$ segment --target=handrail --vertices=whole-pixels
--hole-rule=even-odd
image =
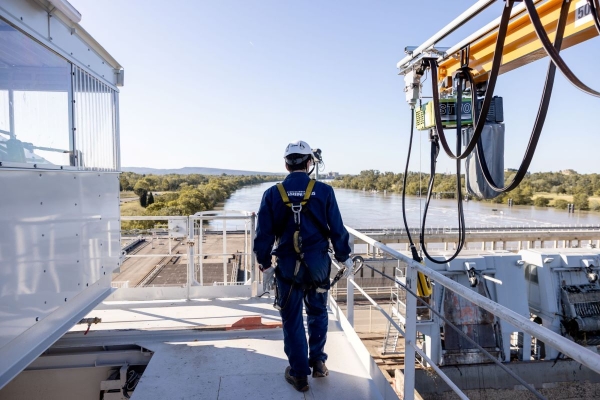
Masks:
[[[410,341],[409,345],[427,361],[438,374],[461,399],[468,400],[468,398],[444,372],[434,363],[425,354],[416,344]],[[348,281],[387,319],[403,336],[405,336],[405,332],[393,319],[389,314],[384,311],[382,307],[367,294],[364,289],[357,284],[353,279],[349,279]],[[332,259],[333,262],[338,269],[340,268],[334,259]]]
[[[350,227],[345,227],[352,235],[406,263],[408,267],[412,267],[429,277],[434,281],[453,291],[474,304],[509,322],[518,329],[522,330],[541,340],[547,345],[556,349],[594,371],[600,374],[600,356],[568,339],[537,324],[517,313],[479,294],[443,275],[415,261],[411,258],[391,248],[380,242],[374,240]]]
[[[203,265],[209,262],[214,262],[204,257],[216,258],[216,262],[223,262],[223,279],[214,285],[235,286],[251,286],[251,294],[256,295],[256,283],[260,278],[255,261],[252,238],[254,234],[256,213],[252,212],[238,211],[233,212],[225,211],[210,211],[187,216],[122,216],[120,221],[160,221],[163,225],[168,220],[177,222],[175,229],[164,228],[157,238],[160,244],[162,239],[169,241],[169,251],[157,249],[159,253],[137,254],[135,250],[129,253],[123,252],[121,257],[123,261],[128,259],[137,260],[149,260],[176,256],[185,258],[182,262],[186,267],[185,283],[172,285],[166,284],[158,286],[185,287],[185,298],[190,298],[190,294],[198,292],[194,286],[204,286],[204,270]],[[223,249],[203,247],[203,238],[214,233],[201,226],[204,220],[214,220],[228,222],[233,220],[233,226],[237,227],[244,223],[246,229],[232,232],[225,229],[220,229],[219,238],[223,244]],[[245,271],[244,282],[229,282],[228,275],[233,278],[235,274],[229,274],[228,266],[230,259],[238,255],[243,257]],[[227,251],[227,236],[233,233],[243,234],[243,251],[235,250]],[[159,269],[155,266],[143,265],[143,271],[134,272],[149,272],[144,278],[156,273]],[[186,250],[175,255],[170,249],[173,242],[177,246],[186,246]],[[141,232],[151,232],[155,229],[134,229],[135,236],[139,236]],[[155,295],[160,298],[162,296],[161,292],[147,291],[150,296]],[[210,251],[204,253],[203,248]],[[145,285],[146,288],[155,285]],[[210,283],[214,278],[210,276]],[[125,245],[126,249],[131,242]],[[144,283],[150,279],[144,279]]]

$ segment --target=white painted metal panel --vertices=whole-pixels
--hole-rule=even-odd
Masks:
[[[74,31],[57,18],[49,18],[49,30],[52,43],[62,49],[68,50],[69,55],[80,63],[93,71],[103,78],[116,85],[115,70],[94,51],[91,46],[83,41],[77,34],[77,30]]]
[[[0,185],[2,189],[2,201],[0,205],[0,302],[0,359],[6,360],[3,356],[20,337],[38,325],[47,325],[44,329],[36,328],[44,334],[37,339],[41,342],[47,339],[49,332],[61,328],[64,332],[70,326],[62,327],[64,321],[101,300],[110,293],[110,273],[119,266],[120,248],[120,226],[118,173],[13,170],[4,169],[0,171]],[[72,310],[57,320],[56,315],[65,313],[60,309]],[[96,295],[79,296],[86,291],[94,291]],[[24,354],[31,348],[22,348]]]
[[[26,0],[3,0],[0,6],[0,10],[5,10],[2,13],[3,16],[10,16],[14,18],[22,24],[26,28],[31,31],[36,32],[38,35],[47,36],[48,16],[47,12],[34,1]]]
[[[151,287],[122,288],[112,294],[106,301],[141,301],[164,300],[187,299],[211,299],[225,297],[250,297],[252,289],[250,285],[229,285],[227,286],[201,286],[179,287],[163,287],[159,286]]]
[[[524,276],[522,265],[518,263],[522,257],[513,253],[500,251],[493,252],[485,257],[488,264],[486,269],[495,271],[492,276],[502,282],[502,284],[491,282],[487,282],[488,287],[496,294],[495,300],[500,304],[514,311],[527,318],[529,317],[529,313],[527,283]],[[501,328],[502,342],[504,349],[505,361],[510,361],[510,340],[512,332],[520,332],[528,337],[523,342],[526,348],[523,352],[525,359],[529,359],[530,349],[527,347],[531,341],[527,333],[504,320],[497,318]]]
[[[98,78],[103,80],[116,90],[117,80],[116,70],[121,70],[121,66],[78,24],[70,23],[60,19],[58,15],[49,16],[48,10],[44,9],[41,5],[33,0],[1,0],[0,5],[0,16],[16,26],[68,60],[84,68],[89,72],[94,72]]]

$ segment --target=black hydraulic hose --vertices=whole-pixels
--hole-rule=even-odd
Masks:
[[[363,264],[367,267],[386,278],[395,282],[399,286],[403,288],[409,294],[416,298],[416,300],[427,308],[448,326],[455,330],[457,334],[473,345],[500,368],[530,391],[535,396],[539,399],[543,400],[547,399],[532,386],[501,362],[493,356],[478,343],[474,340],[461,329],[454,324],[423,299],[416,293],[410,289],[402,282],[378,270],[374,267],[367,264]]]
[[[550,41],[538,14],[533,0],[524,0],[530,19],[537,35],[540,40],[545,51],[554,63],[567,79],[576,87],[586,93],[596,97],[600,97],[600,92],[594,90],[586,85],[572,72],[551,42]]]
[[[588,4],[589,4],[592,15],[593,20],[597,30],[600,35],[600,2],[597,0],[588,0]]]
[[[426,218],[433,190],[435,178],[437,158],[439,154],[439,144],[437,140],[437,136],[432,135],[430,171],[430,177],[428,186],[427,199],[425,204],[420,234],[420,245],[424,255],[432,262],[438,264],[444,264],[453,260],[459,255],[464,245],[466,238],[466,232],[462,200],[461,169],[461,160],[456,158],[456,180],[458,227],[458,232],[459,236],[455,253],[448,259],[440,261],[433,258],[427,251],[425,241]],[[457,103],[456,110],[462,110],[462,78],[459,78],[457,89]],[[460,150],[461,142],[461,130],[457,129],[456,148],[457,154]],[[461,128],[461,112],[457,112],[457,126]]]
[[[411,123],[409,144],[407,157],[403,180],[403,187],[401,201],[402,199],[402,211],[403,221],[407,234],[410,245],[411,252],[414,260],[420,262],[422,260],[418,253],[413,241],[408,225],[406,214],[405,198],[406,196],[406,188],[408,171],[412,149],[412,145],[414,132],[414,110],[415,109],[411,108]]]
[[[488,168],[480,137],[477,146],[478,161],[484,177],[489,186],[495,191],[499,193],[506,193],[516,188],[521,182],[526,175],[534,155],[545,122],[554,84],[556,69],[554,62],[550,61],[548,67],[546,78],[538,111],[534,125],[527,148],[520,166],[512,181],[507,185],[502,188],[503,181],[499,185],[494,181]],[[559,53],[561,48],[569,9],[570,2],[563,2],[557,24],[554,47]],[[470,73],[468,78],[472,79]]]
[[[437,65],[437,61],[432,58],[428,58],[431,74],[433,103],[435,116],[435,125],[443,148],[448,156],[452,159],[464,159],[472,152],[476,145],[483,130],[485,119],[488,113],[491,103],[502,59],[502,54],[507,31],[514,0],[508,0],[505,6],[501,17],[493,59],[481,112],[478,119],[473,121],[474,127],[474,133],[462,154],[459,147],[456,155],[452,152],[445,137],[441,116],[438,84]],[[476,102],[475,93],[475,89],[473,86],[472,90],[474,103]],[[461,126],[457,125],[457,132],[461,132]],[[457,116],[461,114],[461,110],[456,109]]]
[[[436,161],[439,154],[439,144],[436,137],[432,137],[430,175],[428,186],[427,199],[424,210],[419,240],[421,248],[428,259],[435,263],[441,264],[449,262],[458,256],[464,245],[466,234],[462,204],[461,180],[460,175],[460,160],[457,160],[457,180],[459,231],[459,236],[457,250],[450,259],[441,262],[432,258],[427,252],[426,248],[424,235],[426,222],[426,218],[435,180]],[[412,144],[414,132],[414,110],[411,108],[411,125],[409,145],[406,164],[404,172],[402,198],[402,213],[404,226],[406,230],[412,256],[415,261],[420,262],[423,260],[418,253],[408,226],[405,201],[408,170],[412,149]],[[457,141],[457,148],[461,142]]]
[[[455,259],[462,250],[466,238],[466,234],[462,196],[461,179],[461,161],[457,159],[456,162],[457,167],[456,178],[457,203],[458,225],[458,232],[459,236],[455,253],[450,258],[440,261],[435,259],[428,253],[425,242],[426,219],[434,185],[435,179],[437,157],[439,153],[439,144],[436,136],[432,138],[431,152],[430,175],[426,201],[424,209],[419,239],[421,249],[426,257],[432,262],[438,264],[445,264]],[[460,138],[457,138],[457,150],[460,146]]]

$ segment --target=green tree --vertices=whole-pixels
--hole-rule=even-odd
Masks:
[[[197,212],[208,210],[211,208],[208,201],[200,190],[193,188],[188,186],[182,189],[181,193],[177,201],[179,210],[181,209],[184,215],[191,215]]]
[[[578,193],[573,196],[573,203],[576,209],[583,210],[588,210],[589,208],[589,197],[587,193]]]
[[[127,178],[123,173],[119,178],[120,186],[120,191],[127,190],[131,190],[127,188],[131,185],[130,184]]]
[[[148,206],[154,203],[155,202],[154,197],[152,192],[151,191],[148,193],[147,202],[147,206]]]
[[[506,200],[512,197],[514,205],[529,205],[533,203],[531,198],[533,194],[531,188],[525,185],[521,184],[507,195]]]
[[[143,179],[147,182],[149,186],[149,190],[160,190],[160,182],[162,178],[158,176],[152,175],[148,175]]]
[[[147,205],[147,191],[143,189],[140,189],[139,194],[139,201],[141,206],[145,208]]]
[[[144,195],[145,196],[150,188],[149,184],[144,180],[138,180],[135,185],[133,191],[134,189],[134,193],[140,197],[141,197],[143,193]]]
[[[563,186],[559,185],[554,185],[556,186],[552,186],[550,190],[551,193],[562,194],[566,193],[566,191]]]
[[[566,200],[562,199],[556,199],[554,203],[554,207],[557,209],[567,209],[568,204],[569,204]]]
[[[539,207],[547,207],[550,201],[550,199],[545,197],[538,197],[534,199],[534,206]]]

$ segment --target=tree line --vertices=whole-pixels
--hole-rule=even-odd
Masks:
[[[571,169],[560,172],[547,172],[531,173],[526,176],[518,187],[509,193],[505,193],[489,201],[496,203],[507,203],[510,198],[515,205],[526,205],[549,206],[551,198],[540,196],[533,198],[537,193],[565,194],[573,196],[573,203],[578,210],[591,210],[600,211],[600,203],[588,200],[590,196],[600,196],[600,174],[579,174]],[[398,193],[402,193],[403,173],[383,172],[376,170],[366,170],[357,175],[346,175],[338,178],[332,182],[332,186],[351,189],[384,191]],[[456,191],[456,176],[452,174],[445,174],[437,173],[435,177],[433,192],[438,193],[440,198],[454,198]],[[429,174],[416,172],[409,172],[407,176],[406,195],[426,195],[429,178]],[[556,208],[567,208],[568,201],[562,199],[558,199],[553,202]],[[505,172],[505,182],[509,183],[515,175],[515,171]],[[466,194],[464,173],[461,177],[461,191]],[[480,199],[469,197],[473,200]]]
[[[187,216],[200,212],[214,209],[216,205],[223,202],[235,191],[244,186],[266,182],[281,180],[281,176],[269,176],[263,175],[241,176],[223,175],[215,176],[195,174],[183,175],[178,174],[164,175],[142,175],[130,172],[125,172],[120,175],[120,191],[133,191],[139,198],[140,205],[145,208],[142,215],[149,216]],[[144,220],[123,222],[123,229],[145,228]]]

